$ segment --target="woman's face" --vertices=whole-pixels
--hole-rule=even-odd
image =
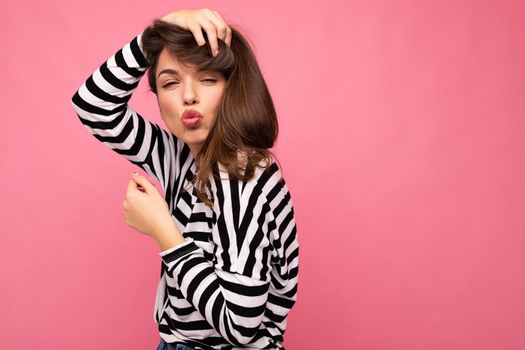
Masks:
[[[225,80],[221,73],[210,71],[197,72],[180,64],[175,57],[171,56],[164,48],[159,57],[156,73],[157,89],[157,98],[162,118],[171,132],[178,138],[189,145],[191,153],[195,156],[203,144],[218,113],[225,85]],[[194,125],[186,125],[182,120],[183,113],[188,110],[198,111],[203,117]]]

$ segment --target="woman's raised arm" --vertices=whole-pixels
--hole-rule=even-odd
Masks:
[[[71,101],[73,107],[81,122],[92,135],[111,149],[141,168],[154,178],[165,188],[170,166],[181,145],[173,134],[165,131],[158,125],[144,118],[130,107],[128,103],[141,78],[149,67],[141,48],[141,40],[142,32],[120,49],[89,76],[75,93]]]
[[[129,107],[128,103],[141,78],[149,67],[142,46],[142,33],[140,33],[105,62],[88,78],[74,94],[71,103],[82,123],[90,133],[107,146],[141,168],[154,178],[166,189],[168,179],[178,177],[179,166],[184,163],[189,155],[189,150],[183,151],[184,143],[172,133],[166,131],[158,125],[146,119]],[[218,12],[207,9],[179,10],[169,13],[160,19],[173,23],[193,33],[197,44],[204,46],[205,42],[202,30],[206,32],[212,52],[218,49],[218,37],[229,45],[231,41],[231,30]]]

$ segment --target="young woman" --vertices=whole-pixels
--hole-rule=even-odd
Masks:
[[[298,258],[299,248],[291,196],[275,158],[269,150],[277,139],[278,125],[273,102],[250,46],[238,30],[228,25],[216,11],[202,9],[175,11],[155,21],[105,62],[83,83],[72,99],[72,104],[81,122],[94,137],[142,169],[159,183],[165,192],[164,198],[144,175],[132,174],[123,204],[126,223],[155,240],[160,247],[161,269],[154,314],[161,338],[157,349],[282,349],[288,314],[296,301],[298,280]],[[162,118],[169,132],[141,116],[127,104],[146,70],[150,89],[156,96]]]

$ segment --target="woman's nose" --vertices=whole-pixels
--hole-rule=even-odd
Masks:
[[[184,102],[185,104],[190,105],[195,104],[197,101],[197,96],[193,88],[191,87],[187,87],[184,92],[184,97],[183,95]]]
[[[196,103],[197,101],[197,100],[194,96],[192,97],[185,97],[184,99],[184,103],[187,105],[192,105]]]

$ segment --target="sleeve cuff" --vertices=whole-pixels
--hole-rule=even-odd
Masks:
[[[199,248],[195,243],[192,238],[185,238],[185,242],[183,243],[163,251],[159,253],[164,262],[167,264],[171,263],[176,260],[191,253]]]

